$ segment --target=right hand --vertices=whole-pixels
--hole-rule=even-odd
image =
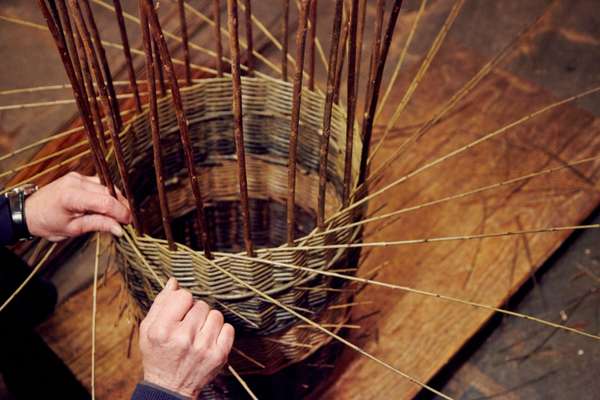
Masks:
[[[190,292],[178,288],[178,283],[174,278],[170,278],[165,287],[157,296],[146,317],[140,325],[140,349],[142,355],[145,381],[185,396],[195,398],[204,386],[214,379],[226,362],[234,340],[234,328],[224,321],[223,315],[218,310],[211,310],[204,301],[194,301]]]

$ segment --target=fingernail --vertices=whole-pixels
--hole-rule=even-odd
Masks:
[[[165,287],[170,290],[175,290],[178,288],[178,284],[177,280],[173,277],[170,277]]]
[[[110,230],[113,235],[118,237],[122,237],[123,235],[123,231],[120,225],[113,225]]]

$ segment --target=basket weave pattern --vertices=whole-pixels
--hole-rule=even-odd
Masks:
[[[215,259],[209,261],[204,256],[194,232],[195,203],[186,173],[175,115],[170,98],[159,101],[159,117],[165,181],[178,249],[172,252],[163,239],[154,173],[150,128],[147,112],[141,114],[126,126],[122,135],[124,151],[146,235],[133,237],[138,249],[156,273],[161,277],[174,276],[184,288],[223,312],[226,319],[243,332],[236,341],[236,347],[268,367],[262,368],[233,353],[231,363],[241,372],[270,373],[304,358],[329,341],[330,337],[312,328],[297,326],[297,320],[286,311],[260,298],[218,271],[214,263],[295,310],[311,313],[311,318],[321,323],[339,325],[347,321],[348,309],[327,309],[330,304],[343,301],[346,296],[318,289],[319,285],[333,286],[329,278],[305,271],[230,257],[243,249],[231,102],[232,90],[230,78],[210,78],[181,90],[190,131]],[[244,132],[252,233],[258,258],[321,270],[349,267],[347,251],[297,250],[273,251],[273,248],[285,248],[286,226],[287,167],[292,85],[272,78],[248,78],[242,80]],[[359,241],[360,229],[340,230],[327,235],[312,236],[317,205],[319,154],[324,98],[316,92],[304,91],[302,102],[297,165],[296,204],[298,245],[311,246],[352,243]],[[328,168],[326,215],[332,215],[341,208],[345,139],[345,112],[336,105],[333,112]],[[125,239],[115,239],[122,269],[132,296],[145,313],[160,289],[151,272],[139,262],[137,254]],[[327,227],[332,228],[353,222],[361,218],[361,209],[336,215]],[[360,154],[361,140],[354,139],[355,156]],[[359,160],[356,156],[353,161],[353,177],[357,175]],[[116,164],[110,164],[112,174],[117,177]]]

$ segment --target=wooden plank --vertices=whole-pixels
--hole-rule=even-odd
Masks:
[[[598,153],[600,123],[590,115],[573,107],[562,107],[498,139],[474,149],[441,167],[410,180],[385,196],[390,210],[438,198],[559,164],[556,158],[568,161]],[[580,178],[582,174],[594,182],[598,180],[598,163],[579,168],[579,175],[567,170],[516,188],[507,188],[407,215],[391,228],[368,237],[369,241],[490,232],[516,229],[515,217],[519,216],[524,228],[571,224],[581,221],[598,202],[598,193]],[[502,304],[528,276],[530,265],[516,236],[500,239],[407,246],[374,251],[364,270],[388,260],[394,261],[377,279],[440,292],[491,304]],[[372,300],[381,312],[372,323],[378,333],[365,340],[355,339],[373,353],[419,379],[426,380],[436,372],[489,317],[489,313],[437,300],[372,288],[360,295],[359,301]],[[441,123],[417,146],[411,149],[404,162],[388,170],[385,181],[389,182],[427,160],[431,160],[554,100],[547,92],[504,71],[497,71],[493,77],[480,86],[459,111]],[[448,44],[443,49],[414,101],[405,113],[401,129],[391,144],[398,145],[413,125],[422,122],[486,61],[456,45]],[[114,302],[104,305],[106,297],[101,297],[99,327],[109,327],[111,331],[98,337],[98,398],[127,397],[140,375],[139,357],[125,358],[129,330],[125,319],[113,328],[119,308]],[[84,383],[89,384],[89,321],[91,292],[89,288],[70,299],[42,329],[44,336]],[[419,388],[346,350],[342,356],[332,385],[322,393],[324,398],[368,398],[411,397]],[[558,247],[568,233],[527,236],[534,264],[538,266]],[[119,278],[114,276],[100,293],[116,291]],[[354,312],[355,319],[374,310],[363,307]],[[395,90],[389,104],[396,104],[404,91]],[[414,75],[414,67],[406,73],[400,86],[407,88],[407,79]],[[388,146],[379,157],[384,158],[392,146]],[[467,284],[467,279],[474,264],[475,268]],[[373,202],[372,209],[382,203]]]
[[[598,154],[600,147],[600,121],[584,111],[566,105],[539,117],[499,138],[472,149],[463,155],[403,183],[385,196],[387,211],[417,204],[515,177],[564,162]],[[368,241],[406,239],[517,230],[517,217],[525,228],[536,228],[580,223],[594,208],[600,197],[593,183],[598,181],[600,162],[535,180],[405,215],[391,228],[369,232]],[[569,234],[563,233],[526,235],[534,266],[530,266],[519,238],[515,236],[474,241],[401,246],[373,252],[364,268],[392,261],[377,279],[493,305],[503,304],[529,276],[530,268],[540,266]],[[362,341],[366,349],[416,378],[427,382],[492,314],[485,311],[436,299],[370,287],[357,300],[377,303],[376,340]],[[493,76],[480,85],[461,109],[434,128],[419,144],[408,151],[403,162],[388,170],[385,182],[390,182],[408,172],[553,101],[553,97],[538,87],[503,71],[496,71]],[[402,124],[406,129],[420,123],[483,64],[473,54],[448,42],[413,103],[405,113]],[[408,398],[418,393],[418,387],[381,369],[376,365],[347,351],[340,360],[335,381],[318,398],[336,398],[385,399],[392,393],[399,398]],[[381,160],[395,147],[391,145],[382,150]],[[355,310],[355,317],[373,310]],[[369,205],[373,209],[382,204],[380,200]],[[398,89],[394,105],[403,91]],[[403,137],[397,137],[394,143],[400,143]]]

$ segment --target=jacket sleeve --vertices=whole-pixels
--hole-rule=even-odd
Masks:
[[[9,203],[5,197],[0,195],[0,245],[2,246],[7,245],[12,243],[13,239],[12,221],[11,219]]]
[[[187,400],[188,398],[177,394],[168,390],[155,385],[148,382],[142,381],[137,386],[130,400]]]

